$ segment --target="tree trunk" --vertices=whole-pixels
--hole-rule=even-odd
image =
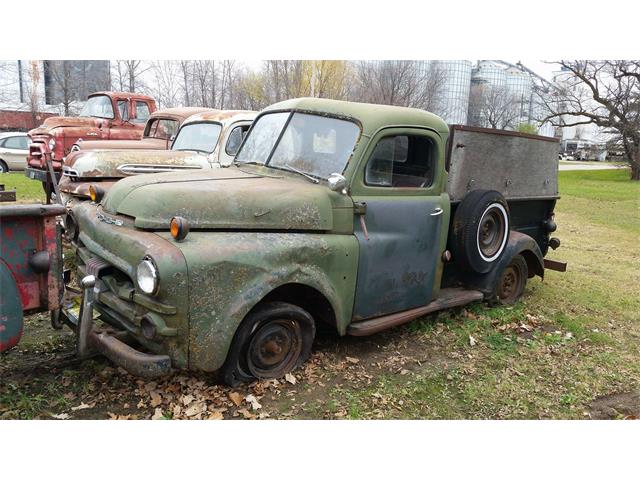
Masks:
[[[629,155],[629,161],[631,168],[631,175],[630,180],[640,181],[640,150],[636,149],[633,155]]]

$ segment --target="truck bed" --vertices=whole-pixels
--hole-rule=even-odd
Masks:
[[[455,125],[451,129],[447,166],[449,174],[447,188],[452,202],[459,202],[470,190],[483,189],[499,191],[508,200],[545,199],[556,199],[558,195],[558,183],[557,179],[559,143],[559,139],[508,131]]]

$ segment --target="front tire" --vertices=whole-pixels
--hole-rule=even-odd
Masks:
[[[4,161],[0,159],[0,173],[8,173],[9,171],[9,169],[7,165]]]
[[[498,302],[504,305],[511,305],[516,303],[521,297],[524,292],[528,276],[528,266],[523,256],[519,254],[514,256],[501,273],[497,288],[497,298]]]
[[[260,305],[247,315],[236,332],[221,372],[223,382],[231,386],[247,383],[257,379],[280,378],[300,365],[309,357],[315,335],[315,323],[313,317],[305,310],[295,305],[284,302],[271,302]]]

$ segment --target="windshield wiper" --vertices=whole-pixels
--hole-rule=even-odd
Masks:
[[[316,178],[290,165],[286,164],[285,164],[280,167],[275,167],[277,168],[281,168],[285,170],[300,174],[301,175],[312,181],[313,183],[318,184],[319,180]]]

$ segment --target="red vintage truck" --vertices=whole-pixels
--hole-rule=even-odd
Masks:
[[[55,176],[57,181],[61,173],[63,161],[75,143],[81,138],[85,140],[141,140],[147,119],[157,109],[155,100],[150,96],[125,92],[96,92],[91,94],[78,117],[48,117],[41,126],[30,131],[29,136],[31,140],[25,173],[30,178],[43,181],[49,202],[52,185],[47,179]]]

